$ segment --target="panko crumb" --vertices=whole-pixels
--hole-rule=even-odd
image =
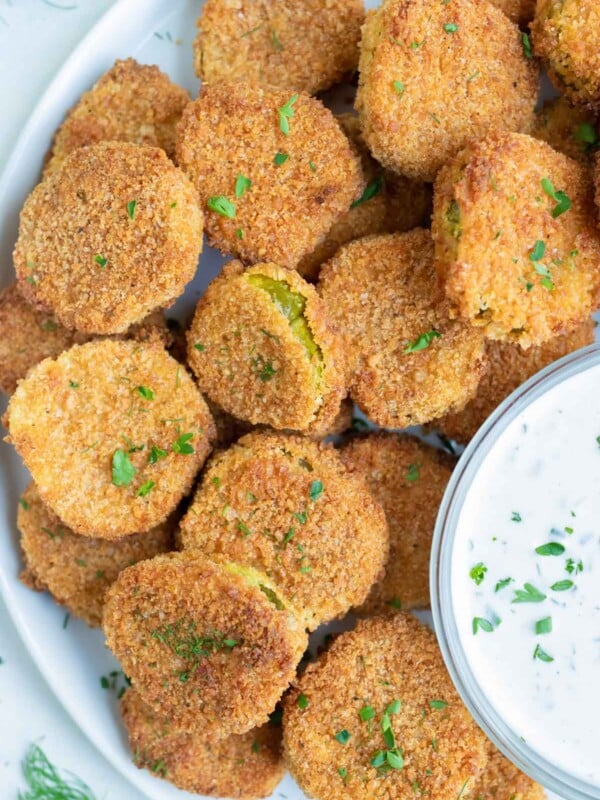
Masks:
[[[20,578],[24,584],[36,590],[47,590],[56,602],[67,607],[71,613],[93,627],[100,627],[106,592],[122,570],[137,562],[171,550],[173,546],[173,536],[177,518],[173,515],[164,523],[143,534],[134,534],[110,541],[103,539],[80,536],[67,528],[51,510],[44,505],[36,488],[32,482],[19,499],[17,526],[21,534],[20,545],[24,556],[25,568]]]
[[[542,787],[522,772],[505,757],[491,742],[487,740],[486,744],[487,754],[487,763],[485,768],[470,786],[469,796],[478,800],[544,800],[546,793]]]
[[[430,604],[429,581],[429,564],[434,526],[441,501],[452,472],[453,460],[446,454],[410,436],[391,433],[372,433],[349,440],[339,451],[343,462],[349,471],[364,478],[374,497],[384,509],[389,529],[390,553],[384,577],[374,585],[366,601],[357,611],[361,614],[392,613],[400,609],[426,608]]]
[[[285,769],[281,755],[281,731],[273,725],[267,724],[241,735],[233,734],[223,739],[217,739],[208,732],[201,734],[191,734],[173,731],[167,719],[151,710],[134,689],[129,689],[120,701],[122,717],[127,731],[134,764],[140,769],[144,769],[185,791],[197,794],[248,800],[270,796],[284,775]]]
[[[390,617],[360,621],[354,631],[340,635],[325,653],[300,676],[284,703],[284,753],[289,769],[305,793],[320,800],[363,800],[367,797],[385,800],[414,800],[416,791],[432,800],[447,800],[459,797],[462,789],[486,766],[485,738],[462,703],[447,672],[434,634],[408,614],[400,613]],[[398,749],[389,745],[382,734],[382,720],[386,714]],[[383,764],[396,765],[386,770],[379,770],[371,764],[377,753]]]
[[[33,477],[43,501],[76,533],[99,538],[116,539],[128,534],[147,531],[164,521],[190,489],[211,448],[215,435],[214,424],[204,400],[187,371],[157,345],[125,341],[103,340],[73,347],[54,360],[47,359],[38,364],[18,386],[9,403],[6,418],[10,442],[15,446]]]
[[[206,231],[211,245],[248,263],[271,261],[285,267],[294,268],[302,257],[312,251],[333,225],[361,195],[364,188],[360,161],[332,114],[320,101],[306,94],[240,81],[226,81],[212,85],[203,85],[198,99],[187,106],[178,129],[177,154],[178,162],[197,188],[206,217]]]
[[[278,0],[277,4],[269,0],[207,0],[197,22],[198,34],[194,44],[194,64],[196,73],[205,83],[215,83],[224,80],[247,79],[283,89],[315,93],[326,89],[356,70],[361,27],[365,14],[362,0]]]
[[[184,108],[190,100],[189,92],[175,84],[156,66],[144,65],[131,58],[124,60],[117,60],[112,68],[99,79],[92,89],[86,92],[67,115],[65,120],[55,135],[43,175],[47,176],[59,170],[66,157],[75,149],[105,141],[119,141],[159,147],[172,159],[175,151],[175,130]]]

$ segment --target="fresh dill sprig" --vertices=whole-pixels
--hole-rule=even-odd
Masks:
[[[38,745],[32,744],[23,762],[23,773],[28,785],[28,791],[18,793],[18,800],[96,800],[95,796],[89,787],[76,776],[71,773],[60,774]]]

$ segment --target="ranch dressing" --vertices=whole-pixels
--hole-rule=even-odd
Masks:
[[[529,405],[503,432],[477,472],[460,513],[452,558],[451,583],[455,615],[461,643],[475,679],[504,722],[535,751],[560,769],[596,788],[600,783],[600,366],[594,366],[559,383]]]

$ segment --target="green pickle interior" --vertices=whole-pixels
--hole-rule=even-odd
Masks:
[[[304,347],[310,361],[315,358],[317,371],[321,374],[323,366],[323,359],[321,350],[315,341],[305,316],[306,298],[298,292],[294,292],[285,281],[277,280],[264,275],[254,274],[247,278],[252,285],[268,293],[271,299],[278,309],[287,319],[293,334]]]

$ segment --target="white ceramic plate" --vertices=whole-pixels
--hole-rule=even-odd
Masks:
[[[138,789],[154,800],[182,800],[189,795],[133,766],[117,709],[116,691],[101,689],[100,677],[120,668],[105,647],[102,632],[90,630],[83,622],[70,618],[65,628],[65,611],[54,604],[48,596],[31,592],[18,582],[21,566],[15,522],[18,497],[28,482],[28,475],[11,447],[4,445],[0,450],[0,586],[10,614],[31,655],[55,694],[82,730],[112,764]],[[119,0],[94,28],[63,66],[39,104],[18,141],[0,181],[0,285],[12,281],[11,255],[16,237],[19,211],[25,199],[38,180],[43,159],[55,131],[67,111],[77,100],[117,58],[132,56],[142,63],[156,64],[195,96],[199,85],[192,68],[192,43],[202,0]],[[219,271],[225,259],[207,247],[202,256],[199,274],[172,311],[175,315],[189,313],[207,284]],[[305,796],[288,775],[273,794],[273,798],[304,800]],[[377,6],[376,0],[366,0],[367,7]]]

